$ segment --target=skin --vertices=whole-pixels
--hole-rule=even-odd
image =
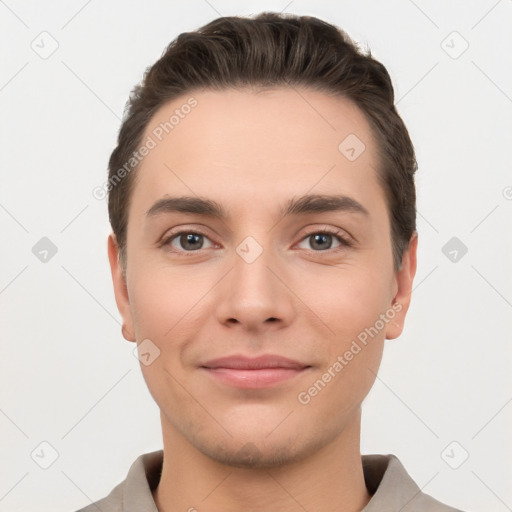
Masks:
[[[117,306],[123,318],[123,336],[136,343],[148,338],[161,352],[150,365],[140,365],[147,385],[161,412],[164,452],[163,473],[153,496],[160,511],[173,512],[189,510],[228,511],[360,511],[371,498],[364,483],[360,450],[361,403],[373,384],[381,360],[384,340],[399,337],[409,304],[416,263],[416,235],[412,238],[399,271],[393,269],[389,216],[384,193],[377,180],[376,142],[364,115],[350,101],[307,89],[278,88],[271,90],[196,91],[161,107],[149,124],[145,137],[193,95],[199,104],[142,160],[129,209],[126,280],[122,273],[115,236],[109,236],[108,249]],[[281,355],[311,365],[307,371],[268,389],[240,389],[220,383],[198,367],[207,360],[239,353],[252,357],[268,353]],[[307,405],[299,402],[298,394],[310,388],[365,329],[373,325],[394,303],[402,308]],[[283,216],[278,212],[290,199],[307,194],[345,194],[362,205],[368,212],[339,211]],[[222,205],[229,216],[223,220],[197,214],[171,212],[147,219],[149,207],[166,195],[208,198]],[[348,134],[356,134],[367,148],[355,161],[349,161],[337,148]],[[162,247],[157,243],[177,231],[204,233],[202,248],[192,251],[179,235]],[[264,252],[249,264],[235,250],[248,235],[255,239]],[[353,245],[342,245],[334,236],[317,245],[314,235],[333,228]]]

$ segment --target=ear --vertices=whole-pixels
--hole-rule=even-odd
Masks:
[[[119,257],[119,249],[115,235],[111,233],[108,238],[108,254],[111,270],[116,303],[123,320],[122,334],[125,339],[132,342],[136,341],[133,326],[133,321],[131,313],[128,293],[125,276],[124,277]]]
[[[402,264],[399,270],[395,272],[395,294],[392,302],[391,307],[395,312],[394,318],[388,322],[386,330],[386,339],[395,339],[402,333],[405,319],[410,303],[411,297],[413,280],[416,274],[417,262],[417,252],[418,236],[416,231],[411,238],[408,247],[404,253],[402,259]]]

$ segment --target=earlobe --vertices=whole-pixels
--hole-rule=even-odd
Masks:
[[[402,257],[402,266],[395,274],[395,284],[396,292],[391,307],[394,311],[394,317],[388,324],[386,330],[386,339],[395,339],[402,333],[405,319],[410,303],[413,283],[417,266],[417,251],[418,237],[416,231],[412,236],[407,248]]]
[[[131,313],[126,279],[123,273],[121,263],[119,257],[119,249],[115,235],[111,233],[108,238],[108,256],[110,265],[113,284],[116,303],[123,320],[122,329],[122,335],[127,341],[136,342],[133,326],[133,321]]]
[[[133,333],[130,330],[129,332],[127,326],[123,323],[121,330],[123,337],[128,341],[133,342],[135,341],[135,337]]]

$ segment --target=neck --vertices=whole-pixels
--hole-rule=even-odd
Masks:
[[[164,446],[164,455],[162,473],[158,487],[152,492],[159,512],[181,512],[185,511],[234,512],[243,509],[247,512],[295,512],[312,511],[360,512],[371,498],[365,485],[359,444],[361,414],[359,410],[338,437],[305,459],[283,466],[261,469],[238,468],[221,464],[202,453],[185,438],[161,414]]]

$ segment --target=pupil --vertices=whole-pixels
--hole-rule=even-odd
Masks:
[[[331,235],[321,234],[316,234],[318,235],[313,235],[313,242],[312,246],[318,245],[317,246],[317,248],[323,249],[328,248],[330,248],[330,241]]]
[[[186,235],[182,235],[182,247],[188,249],[196,250],[201,248],[202,244],[203,243],[196,243],[200,241],[201,241],[199,237],[202,235],[192,234],[188,234]]]

